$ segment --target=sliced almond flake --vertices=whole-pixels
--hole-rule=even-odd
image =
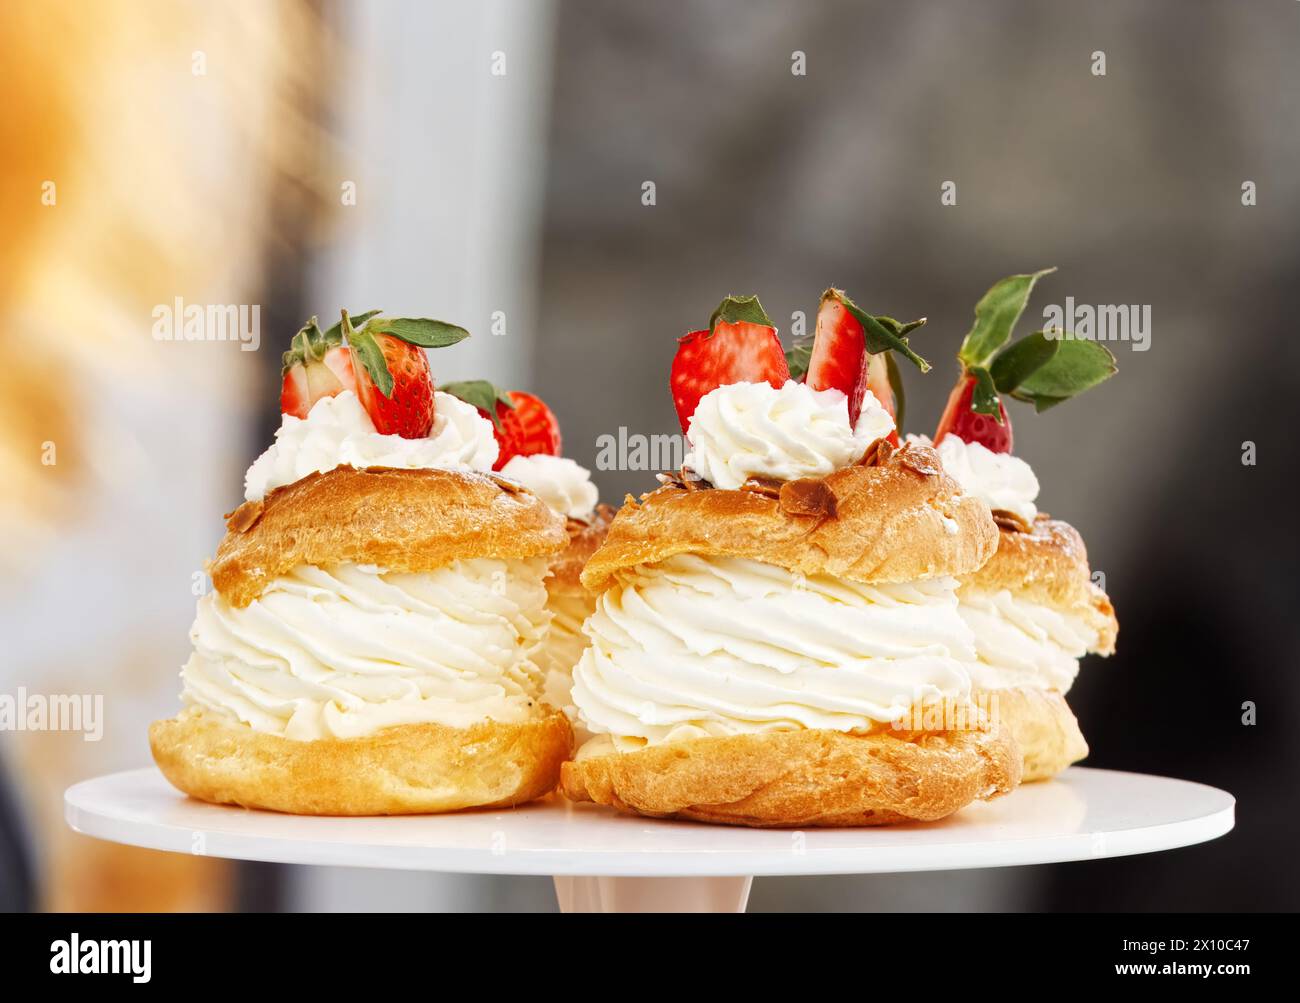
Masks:
[[[939,476],[942,472],[942,466],[936,452],[930,448],[910,443],[894,453],[899,463],[924,476]]]
[[[488,475],[493,482],[502,490],[509,494],[514,495],[529,493],[527,488],[520,483],[494,473]]]
[[[741,485],[741,490],[761,495],[768,498],[777,499],[782,491],[782,482],[773,478],[751,477]]]
[[[696,473],[684,465],[680,469],[678,475],[684,489],[688,491],[707,489],[713,487],[710,483],[702,478]]]
[[[805,478],[787,482],[782,485],[779,492],[779,504],[783,512],[789,515],[798,516],[834,517],[837,513],[837,500],[834,493],[823,479]]]
[[[260,518],[264,509],[264,502],[259,500],[242,503],[237,509],[226,515],[228,531],[241,533],[248,531]]]
[[[994,521],[1000,528],[1010,531],[1028,533],[1032,532],[1032,526],[1018,514],[1009,510],[1001,509],[993,509],[992,514]]]

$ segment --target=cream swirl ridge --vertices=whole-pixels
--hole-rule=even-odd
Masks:
[[[326,569],[303,564],[275,581],[246,608],[235,609],[214,591],[200,599],[191,635],[194,651],[182,671],[183,701],[243,722],[255,730],[299,740],[360,737],[386,726],[432,722],[461,728],[486,719],[511,722],[527,720],[541,695],[541,671],[533,660],[544,640],[550,616],[545,610],[545,558],[506,561],[483,557],[420,573],[391,573],[371,566],[343,565]]]
[[[1098,632],[1081,619],[1014,595],[1006,589],[993,592],[965,587],[958,592],[959,612],[974,634],[977,660],[969,669],[974,688],[995,690],[1021,687],[1068,692],[1078,672],[1078,659],[1098,643]]]
[[[573,698],[581,718],[595,734],[609,734],[620,749],[692,737],[814,728],[859,732],[898,719],[914,704],[942,698],[962,701],[969,697],[970,681],[965,665],[975,657],[970,631],[958,614],[954,578],[873,586],[822,575],[802,577],[779,567],[748,559],[685,554],[627,571],[601,596],[584,629],[592,643],[574,668]]]
[[[511,458],[502,468],[500,473],[521,483],[535,493],[558,515],[589,521],[592,517],[599,497],[598,490],[591,480],[589,471],[571,459],[543,454],[518,455]]]
[[[715,388],[701,398],[689,423],[688,438],[691,446],[685,464],[717,488],[736,489],[752,476],[786,480],[804,477],[823,477],[860,459],[874,440],[887,436],[894,428],[893,419],[868,390],[855,428],[849,425],[847,396],[835,389],[816,391],[805,384],[789,381],[778,389],[766,383],[736,383]]]
[[[1007,453],[996,453],[979,443],[968,443],[952,433],[943,437],[936,448],[945,471],[960,483],[966,493],[982,499],[993,509],[1003,509],[1014,513],[1031,524],[1037,515],[1036,500],[1040,489],[1038,480],[1031,467],[1026,461]]]
[[[314,404],[305,420],[286,414],[272,444],[252,463],[245,476],[245,499],[258,501],[275,488],[287,485],[313,473],[325,472],[339,466],[368,467],[469,469],[488,472],[496,461],[499,449],[490,423],[476,408],[451,395],[436,391],[434,398],[435,421],[428,437],[411,439],[377,432],[368,414],[353,392],[344,391],[336,396],[323,398]]]

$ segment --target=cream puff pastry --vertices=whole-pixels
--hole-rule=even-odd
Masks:
[[[538,658],[547,640],[546,582],[550,561],[569,544],[564,524],[532,490],[491,471],[498,454],[491,426],[466,403],[428,387],[433,416],[423,437],[381,433],[356,394],[341,387],[311,403],[304,419],[287,413],[274,445],[253,464],[246,479],[246,502],[229,515],[226,534],[209,568],[214,589],[200,599],[191,636],[194,650],[181,672],[183,712],[150,728],[152,754],[165,776],[179,789],[202,800],[305,814],[340,815],[421,813],[518,804],[551,792],[572,746],[572,729],[563,712],[544,703]]]
[[[757,826],[868,825],[942,818],[975,800],[1010,791],[1019,781],[1021,760],[1013,740],[973,706],[967,666],[975,655],[970,631],[957,611],[957,577],[974,572],[994,553],[998,532],[986,505],[945,475],[933,450],[919,444],[895,451],[889,444],[893,418],[869,390],[850,395],[790,380],[773,328],[761,317],[733,321],[716,314],[710,330],[687,336],[674,368],[674,397],[692,445],[685,469],[657,490],[624,505],[581,577],[600,598],[584,629],[591,641],[574,670],[573,698],[581,720],[594,735],[561,771],[565,796],[645,815]],[[918,726],[918,707],[958,712]],[[687,380],[704,371],[697,398]]]

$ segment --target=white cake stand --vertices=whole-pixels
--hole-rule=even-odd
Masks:
[[[151,768],[109,775],[74,785],[65,794],[65,816],[72,829],[93,837],[160,850],[257,861],[470,873],[553,876],[562,911],[744,911],[752,876],[883,873],[1036,864],[1138,854],[1191,845],[1222,836],[1234,825],[1234,799],[1228,793],[1200,784],[1153,776],[1074,767],[1053,781],[1027,785],[994,802],[974,804],[943,822],[857,829],[761,830],[629,817],[591,805],[574,805],[557,798],[512,810],[466,812],[449,815],[351,818],[303,817],[206,804],[181,795]]]

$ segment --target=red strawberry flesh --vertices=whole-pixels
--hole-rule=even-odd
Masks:
[[[503,402],[497,402],[494,430],[499,445],[499,457],[493,469],[500,471],[512,457],[544,454],[557,456],[561,455],[562,441],[558,421],[551,409],[537,396],[521,391],[509,391],[508,395],[514,407],[510,407]]]
[[[384,333],[370,334],[379,346],[393,380],[392,392],[386,396],[375,384],[355,353],[351,359],[357,395],[370,417],[377,432],[411,438],[427,438],[434,421],[434,384],[425,350]]]
[[[976,377],[964,373],[952,391],[934,436],[934,446],[938,445],[948,435],[954,435],[968,443],[979,443],[991,451],[999,453],[1012,453],[1013,435],[1010,420],[1000,400],[999,408],[1002,425],[992,416],[971,410],[971,403],[976,384]]]
[[[690,421],[701,398],[718,387],[743,382],[765,382],[778,389],[789,380],[789,371],[785,355],[775,329],[765,325],[746,321],[730,322],[719,320],[711,333],[707,330],[691,332],[681,338],[671,367],[670,382],[673,400],[683,432],[688,431]]]

